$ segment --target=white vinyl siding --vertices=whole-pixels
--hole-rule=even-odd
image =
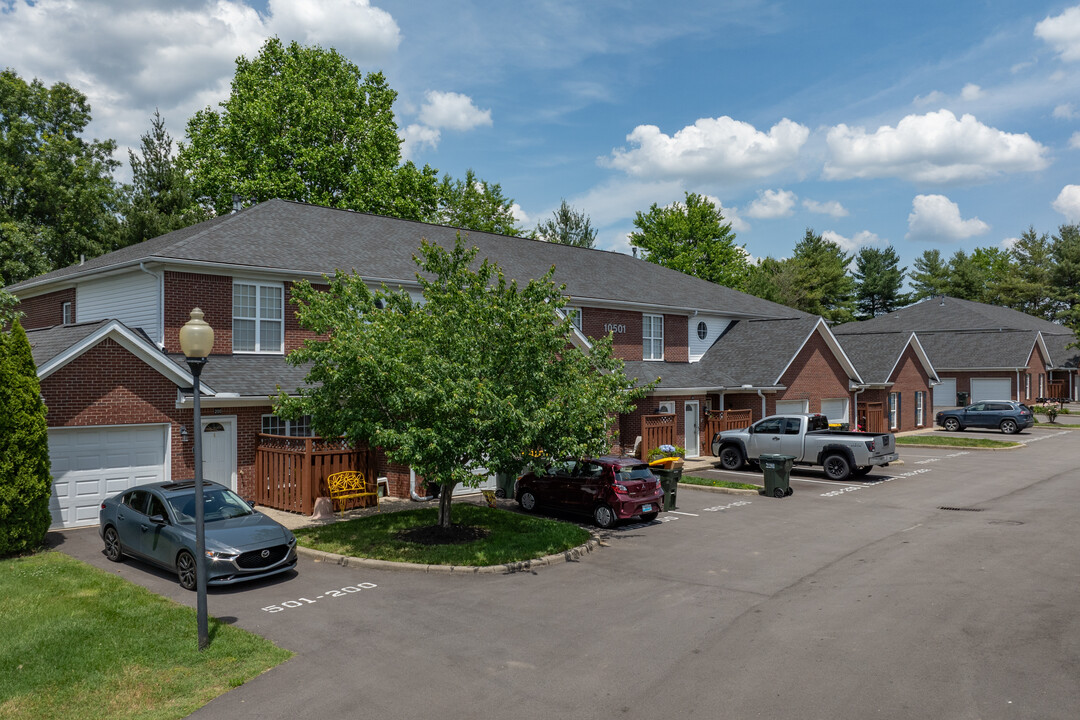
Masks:
[[[78,527],[98,524],[100,504],[104,499],[135,485],[169,479],[167,464],[168,452],[168,425],[139,425],[48,429],[53,491],[50,506],[53,527]]]
[[[827,418],[830,423],[844,423],[849,421],[848,411],[849,403],[848,398],[839,398],[837,399],[823,399],[821,402],[821,411]]]
[[[82,282],[76,287],[75,321],[80,323],[109,319],[118,320],[131,328],[139,328],[156,343],[162,343],[160,299],[160,279],[156,276],[139,271]]]
[[[933,387],[933,403],[935,408],[953,408],[957,406],[956,399],[956,378],[942,378],[942,384]]]
[[[664,360],[664,319],[662,315],[653,315],[643,314],[642,319],[643,360]]]
[[[724,316],[699,315],[688,318],[688,354],[690,363],[699,361],[706,352],[729,325],[731,321]],[[701,338],[700,325],[704,325],[705,337]]]
[[[281,284],[273,284],[249,283],[233,281],[233,352],[243,352],[281,354],[283,346],[284,290]]]

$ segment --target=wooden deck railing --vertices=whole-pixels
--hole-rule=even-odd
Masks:
[[[742,410],[730,410],[716,411],[708,413],[702,428],[702,446],[704,454],[711,454],[712,439],[717,432],[745,428],[752,424],[752,410],[748,409]]]
[[[1047,398],[1068,398],[1067,382],[1061,381],[1054,381],[1048,383],[1047,390]]]
[[[641,451],[641,458],[646,459],[651,450],[665,444],[675,445],[676,416],[672,414],[656,414],[642,416],[641,436],[642,440]]]
[[[359,470],[374,478],[374,460],[371,452],[354,448],[342,439],[325,439],[318,437],[299,437],[258,434],[259,443],[255,458],[255,503],[278,509],[310,515],[314,509],[315,498],[328,495],[326,479],[330,474],[348,470]],[[358,506],[363,503],[357,500],[353,502]]]

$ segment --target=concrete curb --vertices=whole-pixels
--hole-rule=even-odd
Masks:
[[[595,532],[590,531],[592,537],[586,544],[558,553],[531,560],[488,566],[465,566],[431,565],[389,561],[340,555],[303,547],[297,545],[297,553],[319,562],[330,563],[347,567],[405,572],[419,572],[439,574],[471,575],[482,574],[501,574],[506,575],[531,571],[544,567],[570,562],[575,562],[602,546],[600,539]]]
[[[685,489],[691,489],[714,493],[741,495],[758,495],[760,491],[756,489],[745,489],[707,486],[683,483],[679,483],[678,488],[678,493]]]

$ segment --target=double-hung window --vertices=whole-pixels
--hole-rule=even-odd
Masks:
[[[889,424],[891,430],[896,430],[899,426],[899,406],[900,404],[899,393],[893,392],[888,395]]]
[[[925,393],[921,391],[917,391],[915,394],[915,422],[917,427],[921,427],[925,425],[925,414],[924,401]]]
[[[642,318],[643,360],[664,360],[664,333],[663,316],[644,314]]]
[[[233,281],[233,352],[281,353],[283,348],[284,293],[282,284],[267,284]]]

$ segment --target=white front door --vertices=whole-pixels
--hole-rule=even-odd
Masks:
[[[685,421],[684,425],[685,433],[685,457],[690,458],[695,458],[700,456],[700,408],[699,401],[685,401],[684,408]]]
[[[202,459],[204,480],[217,482],[235,491],[237,487],[236,476],[236,447],[235,416],[212,416],[202,418]]]

